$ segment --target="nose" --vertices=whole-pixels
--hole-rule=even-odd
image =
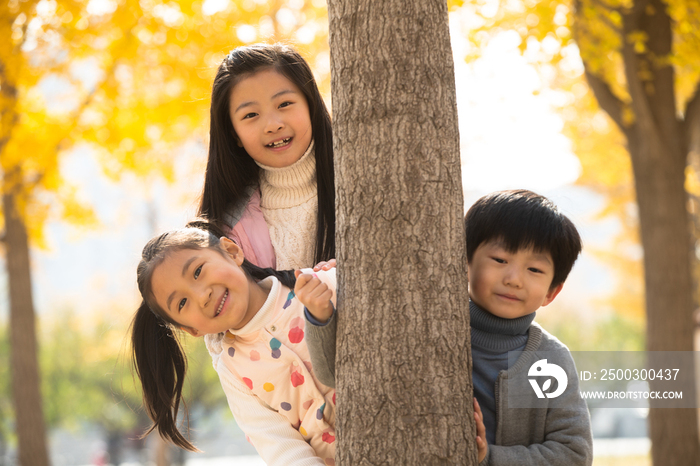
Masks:
[[[281,118],[277,114],[273,114],[268,119],[265,126],[265,131],[268,135],[279,131],[284,128],[284,124]]]
[[[202,309],[204,309],[210,304],[212,295],[212,289],[208,286],[201,286],[197,292],[198,293],[197,297],[197,301]]]
[[[522,278],[523,280],[522,271],[517,267],[509,267],[505,272],[503,281],[506,286],[517,288],[522,288]]]

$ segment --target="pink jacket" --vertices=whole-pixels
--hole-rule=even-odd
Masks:
[[[259,189],[255,189],[242,214],[231,230],[226,234],[242,248],[245,258],[250,262],[262,268],[276,268],[276,260],[267,225],[260,207],[261,201],[261,197]]]

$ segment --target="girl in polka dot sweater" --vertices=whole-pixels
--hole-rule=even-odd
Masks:
[[[335,449],[335,390],[318,382],[311,365],[304,332],[304,308],[315,314],[330,314],[335,306],[335,269],[315,272],[309,269],[292,273],[259,268],[246,260],[241,248],[210,225],[203,222],[194,222],[187,228],[166,233],[152,239],[144,248],[137,272],[137,280],[143,300],[132,323],[132,339],[134,363],[143,387],[144,405],[154,424],[146,434],[156,429],[164,439],[190,451],[198,451],[177,428],[177,418],[185,372],[186,362],[174,329],[181,329],[193,335],[220,334],[222,338],[212,340],[209,349],[235,419],[268,465],[333,465]]]

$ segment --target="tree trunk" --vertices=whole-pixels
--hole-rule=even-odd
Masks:
[[[647,348],[651,351],[693,351],[692,315],[694,308],[691,257],[690,220],[687,209],[688,199],[685,189],[685,171],[689,149],[676,111],[673,67],[667,61],[659,65],[657,57],[669,57],[672,47],[671,21],[662,0],[651,0],[648,6],[641,5],[626,18],[625,31],[642,30],[648,35],[647,49],[642,54],[635,51],[630,43],[623,47],[627,78],[633,100],[632,104],[637,120],[634,128],[628,131],[628,145],[632,160],[639,213],[644,260],[647,320]],[[700,450],[696,409],[651,409],[649,415],[653,465],[697,466],[700,462]],[[645,79],[642,70],[650,68],[654,70],[650,78]]]
[[[341,465],[393,465],[476,464],[475,432],[472,409],[471,364],[462,187],[453,64],[449,37],[447,5],[441,0],[329,0],[329,13],[336,178],[339,315],[337,365],[338,415],[336,425],[339,443],[336,457]]]
[[[694,289],[691,264],[692,255],[689,215],[687,210],[688,198],[684,188],[691,136],[695,129],[678,119],[674,84],[675,76],[670,61],[659,59],[672,53],[672,30],[666,4],[660,0],[636,1],[632,7],[624,10],[622,31],[623,43],[621,51],[634,121],[623,118],[625,104],[613,94],[608,86],[587,69],[587,77],[599,103],[625,134],[633,167],[644,258],[647,329],[647,349],[651,351],[693,351],[693,333]],[[653,465],[695,466],[700,464],[697,409],[651,409],[649,415]],[[627,38],[641,31],[647,38],[642,49]],[[697,100],[686,109],[686,116],[696,111]]]
[[[5,221],[5,239],[10,305],[10,331],[12,387],[15,410],[16,428],[19,444],[19,462],[21,466],[48,466],[48,456],[38,369],[36,329],[32,295],[28,238],[26,228],[16,208],[16,199],[12,189],[8,189],[8,174],[5,175],[6,191],[3,195],[3,209]]]
[[[630,144],[634,167],[644,258],[647,322],[647,348],[651,351],[693,351],[693,287],[689,253],[690,243],[684,186],[684,165],[675,164],[660,154],[649,154],[648,143],[641,136],[638,144]],[[653,465],[663,465],[694,466],[700,464],[700,451],[698,441],[698,422],[696,409],[651,409],[649,414]]]

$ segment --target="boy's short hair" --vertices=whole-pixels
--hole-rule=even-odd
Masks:
[[[538,252],[549,252],[554,263],[554,275],[550,289],[564,283],[582,248],[581,238],[573,222],[559,211],[555,204],[545,197],[527,190],[506,190],[492,193],[482,197],[471,206],[465,217],[467,255],[468,263],[472,260],[475,250],[483,243],[495,240],[503,241],[506,250],[513,253],[519,250],[531,247]]]

